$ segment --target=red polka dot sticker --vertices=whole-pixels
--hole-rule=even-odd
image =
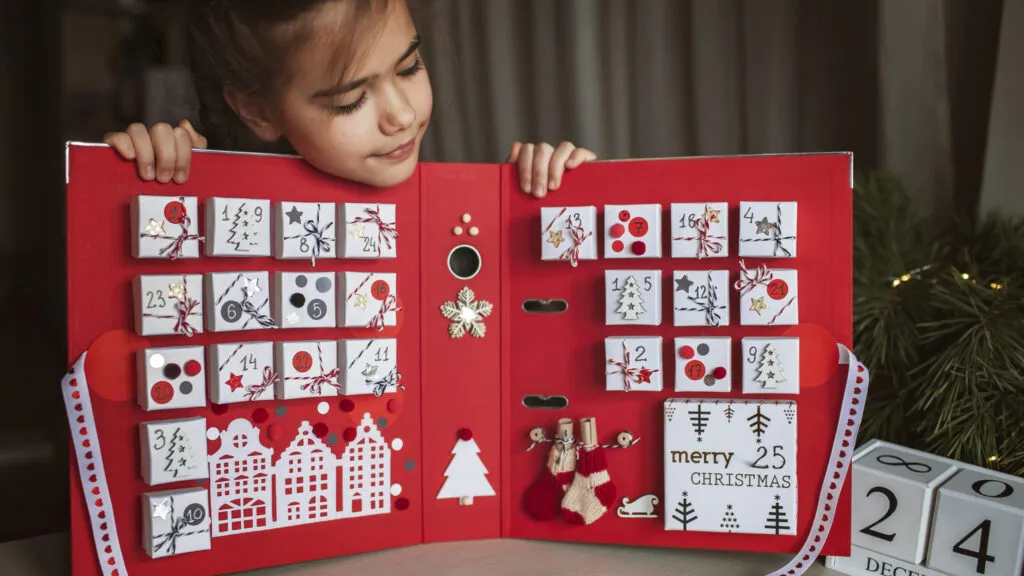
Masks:
[[[296,371],[304,373],[311,369],[313,362],[312,355],[306,351],[299,351],[294,354],[292,358],[292,366]]]
[[[661,222],[662,210],[660,204],[643,204],[639,205],[605,205],[605,256],[611,258],[661,258]]]
[[[167,221],[173,224],[181,224],[186,216],[186,210],[184,204],[181,202],[176,200],[167,203],[164,208],[164,216]]]
[[[675,339],[676,361],[676,391],[709,392],[729,392],[731,388],[731,337],[681,337]]]

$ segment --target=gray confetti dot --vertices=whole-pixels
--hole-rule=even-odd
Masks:
[[[287,414],[287,409],[285,405],[280,405],[275,408],[275,414],[279,417],[283,417]]]
[[[387,418],[383,417],[379,417],[377,421],[377,428],[382,429],[386,427],[388,423]]]
[[[406,471],[412,471],[415,469],[415,465],[414,461],[410,459],[405,462],[404,466]]]
[[[710,387],[715,385],[716,381],[715,377],[713,375],[709,374],[705,376],[704,381],[705,385]]]
[[[193,384],[189,381],[184,381],[179,384],[179,389],[181,393],[186,395],[191,393],[193,389]]]
[[[296,286],[297,286],[301,288],[306,286],[308,281],[306,276],[304,275],[300,275],[296,277],[295,282]]]
[[[703,355],[707,355],[709,352],[709,347],[706,343],[702,343],[697,346],[697,350],[698,354]]]
[[[321,293],[327,293],[331,289],[332,283],[330,278],[325,277],[321,277],[316,280],[316,289]]]
[[[337,434],[333,433],[330,433],[327,437],[325,442],[329,445],[334,445],[338,442],[338,438]]]

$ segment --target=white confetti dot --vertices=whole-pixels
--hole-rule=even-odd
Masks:
[[[403,440],[400,438],[396,438],[392,441],[391,445],[392,449],[396,451],[400,451],[403,448],[404,444]]]
[[[164,366],[165,362],[164,356],[161,354],[154,354],[150,356],[149,364],[152,368],[156,368],[158,369]]]
[[[402,487],[400,484],[396,483],[391,485],[390,491],[393,496],[398,496],[400,495],[402,491]]]
[[[218,428],[214,427],[209,427],[206,433],[208,440],[213,441],[217,440],[220,436],[220,432]]]
[[[317,412],[322,415],[327,414],[329,410],[330,406],[328,402],[322,400],[317,406]]]

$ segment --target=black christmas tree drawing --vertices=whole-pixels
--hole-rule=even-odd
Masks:
[[[640,294],[639,286],[634,277],[630,276],[624,282],[623,288],[618,300],[620,305],[616,312],[622,315],[624,320],[637,320],[646,310],[643,306],[644,302]]]
[[[230,235],[227,240],[228,243],[234,245],[236,252],[248,252],[251,248],[257,244],[256,233],[250,218],[251,214],[244,201],[236,210],[229,231]]]
[[[675,404],[670,401],[667,405],[665,409],[665,414],[668,421],[671,422],[674,416],[676,409]]]
[[[767,432],[768,425],[771,420],[768,416],[762,413],[760,404],[758,404],[755,413],[749,417],[747,419],[753,432],[757,438],[756,443],[761,443],[761,436]]]
[[[729,532],[736,530],[739,530],[740,526],[737,518],[733,509],[733,507],[730,503],[726,508],[720,527]]]
[[[682,498],[677,505],[672,517],[681,524],[684,530],[688,529],[689,524],[697,520],[697,516],[693,507],[688,499],[688,493],[684,491],[682,494]]]
[[[702,404],[698,404],[695,410],[690,410],[688,413],[695,432],[697,435],[697,441],[702,442],[702,436],[706,430],[709,418],[710,412],[704,409]]]
[[[735,413],[731,403],[724,409],[724,414],[726,421],[731,423],[731,420]]]
[[[774,496],[775,501],[772,505],[766,521],[765,529],[774,531],[777,536],[780,532],[790,530],[788,523],[788,518],[780,502],[781,497],[778,495]]]
[[[180,473],[184,473],[194,468],[195,464],[194,453],[187,437],[181,434],[181,428],[176,428],[168,444],[165,467],[163,471],[172,473],[174,477],[178,477]]]

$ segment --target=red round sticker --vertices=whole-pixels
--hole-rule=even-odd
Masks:
[[[612,251],[617,253],[621,252],[624,248],[624,243],[620,240],[614,240],[611,245]]]
[[[625,229],[624,225],[620,223],[615,223],[617,224],[612,225],[610,229],[610,236],[613,238],[619,238],[625,234]]]
[[[371,287],[371,295],[376,299],[381,301],[387,298],[390,292],[390,288],[388,284],[385,280],[376,280]]]
[[[185,206],[179,201],[173,201],[166,204],[164,210],[164,215],[167,221],[176,224],[180,224],[186,215]]]
[[[679,355],[684,359],[692,359],[695,354],[694,350],[691,346],[687,345],[679,348]]]
[[[160,381],[153,386],[151,390],[151,396],[154,402],[161,405],[169,402],[173,399],[174,393],[173,385],[165,381]]]
[[[692,360],[687,363],[684,370],[687,377],[693,380],[702,380],[706,373],[706,369],[704,363],[699,360]]]
[[[619,220],[623,222],[627,222],[630,218],[631,216],[629,211],[627,210],[621,210],[618,215]]]
[[[770,297],[775,300],[780,300],[784,298],[788,295],[788,285],[783,279],[774,279],[767,285],[767,292]]]
[[[718,380],[721,380],[725,378],[727,374],[727,369],[721,366],[714,369],[712,373],[713,377]]]
[[[643,256],[646,252],[646,245],[643,241],[634,241],[631,245],[631,250],[635,256]]]
[[[629,223],[629,232],[636,237],[641,237],[647,234],[649,230],[649,225],[646,219],[638,216],[638,217],[632,219]]]
[[[305,351],[300,351],[293,355],[292,363],[294,368],[298,371],[303,373],[308,371],[312,366],[312,359],[311,354]]]
[[[191,377],[195,377],[201,372],[202,366],[200,362],[194,359],[186,362],[184,366],[184,370],[187,376]]]

